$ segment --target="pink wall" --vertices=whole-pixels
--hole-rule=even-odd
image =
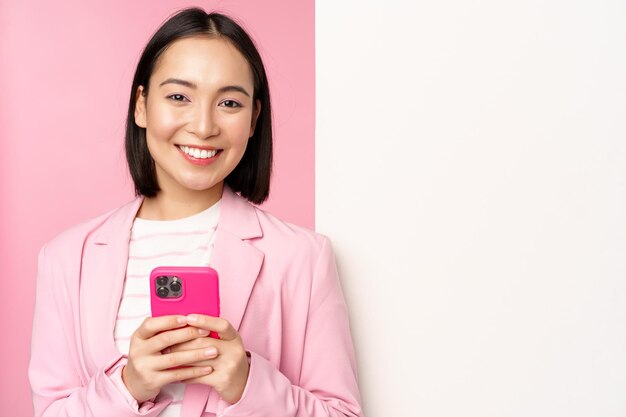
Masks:
[[[123,149],[124,122],[132,74],[141,50],[153,32],[168,15],[183,7],[197,5],[208,10],[219,10],[239,18],[259,44],[270,77],[275,113],[276,155],[272,194],[265,208],[286,220],[314,228],[314,0],[208,1],[193,4],[185,1],[154,2],[149,0],[96,2],[69,1],[59,2],[24,0],[0,3],[0,191],[3,198],[0,208],[0,259],[3,270],[2,284],[4,299],[0,305],[3,369],[0,373],[0,415],[29,416],[32,412],[27,375],[37,253],[41,245],[66,227],[115,207],[132,198],[131,183],[126,171]]]

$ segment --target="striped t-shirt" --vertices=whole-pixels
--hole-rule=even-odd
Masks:
[[[114,335],[115,342],[120,352],[127,355],[129,351],[130,339],[133,333],[141,324],[145,318],[151,316],[149,286],[150,271],[158,266],[209,266],[220,212],[220,200],[214,205],[199,213],[182,219],[163,221],[135,218],[132,226],[126,274],[122,297],[116,320]],[[172,397],[173,401],[159,416],[164,417],[179,417],[180,413],[185,384],[173,383],[164,386],[156,400],[165,395]]]

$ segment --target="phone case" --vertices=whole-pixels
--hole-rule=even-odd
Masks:
[[[220,313],[219,284],[218,273],[212,267],[180,266],[161,266],[153,269],[150,275],[150,292],[152,316],[201,314],[219,317]],[[170,282],[179,282],[182,286],[181,296],[177,298],[161,298],[157,293],[157,289],[164,286],[157,285],[158,277],[169,277]],[[215,332],[211,332],[209,336],[219,338]],[[173,277],[178,277],[176,281]]]

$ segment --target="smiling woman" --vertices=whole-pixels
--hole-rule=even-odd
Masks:
[[[178,146],[188,146],[188,154],[196,155],[195,150],[213,150],[218,147],[209,142],[214,130],[219,130],[221,125],[228,130],[228,137],[233,137],[235,124],[247,117],[247,133],[245,151],[238,161],[233,160],[234,152],[226,159],[230,163],[235,162],[233,170],[223,179],[227,185],[252,202],[259,204],[267,198],[272,164],[272,136],[270,95],[263,62],[253,42],[241,27],[225,16],[213,12],[211,19],[201,22],[182,22],[183,18],[191,19],[191,15],[174,17],[162,25],[146,46],[138,64],[131,89],[126,134],[126,153],[137,194],[153,198],[164,184],[157,182],[157,168],[147,146],[155,141],[145,140],[163,124],[165,130],[178,129],[176,140],[184,141]],[[151,116],[164,119],[152,120],[153,130],[149,120]],[[242,138],[241,131],[235,137]],[[187,125],[181,128],[181,122]]]
[[[159,58],[149,82],[149,88],[139,85],[134,116],[136,125],[146,129],[146,142],[150,155],[154,161],[159,193],[146,199],[139,212],[138,217],[160,220],[169,220],[172,214],[157,211],[165,205],[161,201],[174,200],[197,201],[202,203],[201,207],[188,206],[189,214],[205,209],[216,203],[221,197],[224,179],[234,170],[243,157],[261,110],[260,99],[253,100],[254,80],[250,66],[246,60],[231,42],[220,38],[200,36],[180,39],[172,43]]]
[[[66,230],[42,248],[39,257],[36,302],[29,376],[36,416],[230,416],[362,416],[355,361],[347,313],[330,240],[324,235],[283,221],[255,206],[268,197],[272,159],[272,120],[268,82],[259,53],[246,32],[229,17],[193,8],[181,11],[165,22],[149,41],[139,61],[131,89],[125,139],[127,160],[136,191],[136,199],[110,212]],[[199,314],[150,317],[151,271],[160,266],[212,267],[219,275],[220,318]]]

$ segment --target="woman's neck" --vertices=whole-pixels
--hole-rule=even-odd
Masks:
[[[180,194],[169,192],[159,191],[155,197],[145,197],[139,210],[136,217],[148,220],[174,220],[191,216],[205,210],[213,205],[222,198],[223,184],[214,186],[209,190],[205,190],[201,192],[195,192]]]

